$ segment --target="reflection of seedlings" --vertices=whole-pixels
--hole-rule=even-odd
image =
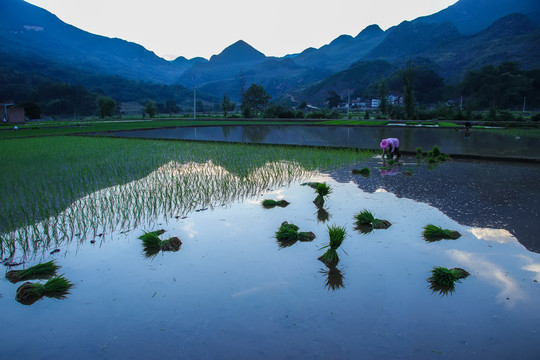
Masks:
[[[329,220],[330,216],[329,212],[325,209],[321,207],[318,207],[317,214],[317,221],[323,223]]]
[[[281,248],[288,247],[294,245],[297,241],[301,241],[305,242],[307,241],[311,241],[315,238],[315,234],[311,232],[298,232],[299,228],[297,225],[284,221],[281,225],[277,232],[276,232],[275,236]]]
[[[73,284],[62,275],[55,276],[50,279],[44,284],[27,282],[23,284],[17,289],[16,300],[25,305],[30,305],[32,304],[44,296],[60,299],[65,298]]]
[[[365,209],[355,216],[356,222],[356,227],[361,229],[363,227],[370,226],[374,229],[388,229],[392,224],[388,221],[375,218],[369,210],[365,210]]]
[[[289,205],[290,203],[285,200],[281,200],[277,201],[270,199],[266,199],[262,201],[262,206],[267,209],[273,208],[277,206],[281,207],[285,207]]]
[[[155,255],[161,251],[170,251],[175,252],[179,250],[182,244],[181,240],[177,237],[173,237],[166,240],[161,240],[156,233],[162,234],[165,231],[159,230],[160,231],[148,232],[139,237],[142,241],[144,250],[148,258]]]
[[[321,269],[319,273],[326,275],[325,288],[334,291],[344,287],[344,276],[340,269],[335,266],[327,265],[327,270]]]
[[[329,266],[336,266],[339,262],[339,257],[337,253],[337,250],[340,246],[344,240],[346,235],[346,231],[345,227],[341,227],[335,225],[331,226],[328,226],[328,231],[330,240],[329,244],[320,249],[329,248],[326,252],[317,259],[321,261],[326,265]]]
[[[431,276],[427,280],[430,284],[430,289],[434,292],[438,292],[442,295],[450,294],[454,291],[456,282],[462,282],[459,280],[467,278],[470,274],[465,270],[461,268],[455,268],[449,269],[445,267],[440,266],[434,267],[431,271]]]
[[[21,281],[33,279],[40,279],[47,278],[53,276],[60,267],[55,264],[54,260],[41,264],[38,264],[29,268],[21,270],[14,270],[6,272],[6,277],[10,282],[15,283]]]
[[[365,167],[361,169],[354,169],[352,170],[352,174],[359,174],[366,178],[369,177],[370,173],[370,169],[367,167]]]
[[[424,227],[423,235],[426,241],[438,241],[442,239],[449,239],[453,240],[457,239],[462,235],[458,231],[454,231],[447,229],[443,229],[439,227],[432,224],[429,224]]]
[[[409,167],[407,168],[403,171],[403,173],[404,175],[411,176],[413,175],[413,169]]]

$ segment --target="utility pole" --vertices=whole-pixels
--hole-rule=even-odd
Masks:
[[[194,85],[194,103],[193,101],[194,105],[194,120],[196,120],[196,88]]]

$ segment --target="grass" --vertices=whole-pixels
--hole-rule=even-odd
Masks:
[[[355,163],[369,158],[373,152],[358,152],[354,149],[336,149],[238,144],[81,137],[65,137],[56,137],[0,140],[0,166],[3,170],[0,174],[0,213],[6,214],[0,218],[0,254],[11,253],[17,248],[23,253],[58,245],[62,241],[71,241],[76,233],[80,239],[104,232],[133,229],[138,224],[148,223],[160,214],[171,216],[184,216],[199,208],[229,203],[263,191],[271,186],[276,186],[307,178],[315,170],[329,170],[342,165]]]
[[[44,296],[60,299],[65,298],[69,291],[74,285],[62,275],[51,277],[45,284],[27,282],[23,284],[17,289],[16,300],[23,304],[28,305],[32,304]]]
[[[389,123],[388,121],[366,120],[326,120],[328,121],[323,121],[318,124],[323,125],[350,125],[371,126],[384,126],[388,124]]]
[[[44,278],[49,277],[55,275],[60,266],[56,265],[54,260],[52,260],[47,262],[40,264],[35,265],[22,270],[14,270],[6,272],[6,277],[10,282],[14,283],[27,280],[33,279]]]
[[[462,235],[458,232],[447,229],[442,229],[442,227],[439,227],[432,224],[429,224],[424,227],[423,236],[428,241],[437,241],[443,239],[449,239],[453,240],[457,239]]]

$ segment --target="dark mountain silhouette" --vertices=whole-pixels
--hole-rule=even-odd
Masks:
[[[532,13],[538,13],[540,10],[540,2],[537,0],[461,0],[456,3],[443,10],[431,15],[417,18],[412,22],[438,23],[451,22],[456,26],[460,33],[467,35],[477,33],[483,30],[498,19],[512,13],[522,13],[526,15],[530,14],[533,19],[538,17]]]
[[[43,9],[20,0],[1,0],[0,5],[0,12],[2,19],[0,23],[0,42],[3,51],[26,57],[38,56],[47,57],[57,62],[87,70],[123,76],[127,78],[166,83],[170,83],[180,75],[183,70],[175,68],[174,64],[159,57],[137,44],[118,39],[114,39],[96,35],[86,32],[63,22],[54,15]]]

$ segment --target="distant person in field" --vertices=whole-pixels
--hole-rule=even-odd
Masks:
[[[396,138],[386,138],[388,139],[384,139],[380,142],[380,146],[383,150],[383,161],[384,159],[385,154],[386,155],[388,159],[393,159],[393,156],[396,155],[396,160],[400,160],[401,154],[399,150],[399,140]]]

